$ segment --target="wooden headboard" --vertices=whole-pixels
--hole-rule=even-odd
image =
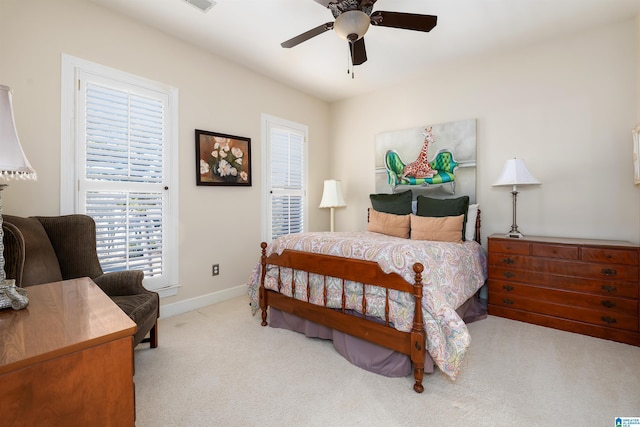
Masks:
[[[474,240],[480,244],[481,244],[481,230],[480,232],[481,226],[481,211],[478,207],[476,219],[475,228]]]

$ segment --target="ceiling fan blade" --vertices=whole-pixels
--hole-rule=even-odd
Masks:
[[[353,43],[349,43],[349,47],[351,55],[353,66],[360,65],[367,61],[366,49],[365,47],[364,38],[361,38]]]
[[[333,29],[334,23],[332,22],[328,22],[303,33],[284,42],[280,44],[284,48],[290,48],[310,39],[327,31]]]
[[[371,23],[374,25],[419,31],[428,32],[436,26],[437,22],[437,16],[395,12],[377,11],[371,14]]]
[[[331,0],[314,0],[315,2],[320,4],[325,7],[328,7],[329,3],[351,3],[347,1]],[[366,6],[371,6],[378,0],[356,0],[358,1],[358,5],[359,7]]]

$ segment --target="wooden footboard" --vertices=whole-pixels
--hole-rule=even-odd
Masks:
[[[423,265],[417,262],[413,266],[415,281],[412,285],[395,273],[388,274],[382,271],[376,262],[290,250],[285,250],[281,255],[273,254],[267,257],[266,253],[267,243],[263,242],[261,261],[262,267],[259,294],[260,307],[262,312],[262,326],[267,326],[267,307],[272,307],[280,310],[323,325],[410,356],[414,369],[414,390],[419,393],[425,391],[422,384],[426,352],[426,333],[424,327],[422,308],[423,285],[422,280]],[[299,300],[265,288],[266,265],[275,266],[342,279],[343,285],[342,305],[339,309],[326,307],[326,284],[324,288],[324,306],[315,304],[309,302],[310,289],[306,288],[307,301]],[[365,291],[362,297],[363,313],[354,314],[345,307],[344,281],[351,281],[386,288],[385,313],[386,319],[381,323],[367,319]],[[389,325],[389,290],[395,290],[412,294],[415,301],[415,308],[413,324],[411,332],[401,332]],[[291,283],[294,296],[296,283]]]

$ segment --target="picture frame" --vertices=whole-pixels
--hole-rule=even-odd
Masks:
[[[196,185],[201,186],[252,186],[251,162],[251,138],[195,129],[196,167]]]
[[[633,156],[634,178],[634,184],[640,184],[640,123],[632,130],[633,142]]]

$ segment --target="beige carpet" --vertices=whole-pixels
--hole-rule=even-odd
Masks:
[[[241,297],[195,311],[159,321],[159,348],[151,350],[142,345],[135,351],[137,426],[485,426],[613,426],[616,416],[640,416],[640,348],[490,316],[486,319],[469,325],[473,341],[463,369],[455,383],[438,371],[424,378],[425,392],[419,395],[412,390],[412,377],[389,378],[376,375],[351,365],[336,352],[330,343],[283,330],[260,326],[259,316],[251,317],[247,298]]]

